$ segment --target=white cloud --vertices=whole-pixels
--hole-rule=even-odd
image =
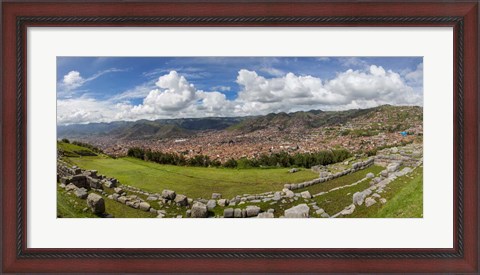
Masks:
[[[105,74],[115,72],[119,72],[126,71],[126,69],[121,69],[111,68],[106,70],[100,71],[93,75],[87,78],[81,76],[80,72],[74,70],[64,75],[63,80],[57,84],[57,96],[60,98],[65,98],[71,96],[72,92],[77,89],[81,87],[87,83]]]
[[[69,99],[57,99],[57,124],[61,125],[66,124],[80,123],[95,122],[105,122],[112,121],[115,116],[117,112],[117,108],[105,101],[98,101],[92,98],[80,97],[81,98]]]
[[[372,65],[364,69],[354,70],[350,69],[340,73],[333,79],[325,80],[311,76],[298,76],[292,73],[288,73],[283,76],[268,78],[260,76],[255,72],[243,69],[238,72],[236,82],[241,88],[235,99],[228,99],[225,94],[217,91],[206,91],[198,90],[183,76],[174,71],[159,77],[155,89],[148,90],[148,85],[140,86],[105,101],[99,101],[89,98],[58,100],[58,123],[62,124],[106,121],[190,117],[259,115],[274,112],[288,112],[302,110],[320,109],[325,110],[340,110],[356,108],[368,108],[383,104],[402,105],[423,105],[423,88],[414,89],[408,83],[418,83],[422,78],[422,65],[417,66],[416,71],[407,73],[404,77],[398,73],[385,69],[380,66]],[[132,105],[127,102],[120,102],[124,99],[143,97],[143,103],[136,105]],[[218,86],[215,90],[221,90]]]
[[[415,71],[411,71],[405,74],[405,78],[408,84],[415,87],[419,86],[423,86],[423,63],[419,63],[421,64],[418,64],[416,69]]]
[[[276,76],[277,77],[282,76],[286,74],[284,71],[271,67],[264,67],[260,69],[260,71],[265,72],[272,76]]]
[[[82,84],[84,80],[83,77],[81,77],[79,72],[75,71],[70,71],[69,73],[63,76],[63,83],[68,86],[73,86],[80,85]]]

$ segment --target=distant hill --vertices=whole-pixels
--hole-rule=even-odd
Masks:
[[[414,106],[396,106],[385,105],[367,109],[355,109],[343,111],[326,111],[316,110],[287,113],[271,113],[263,116],[247,117],[225,117],[170,119],[161,119],[153,121],[143,120],[132,122],[123,121],[107,123],[100,123],[80,124],[57,127],[57,138],[79,138],[109,136],[124,140],[160,138],[187,137],[195,134],[199,131],[220,130],[227,130],[231,132],[246,133],[264,129],[272,129],[278,131],[285,131],[296,132],[328,126],[349,125],[350,128],[361,130],[368,129],[372,131],[394,131],[407,129],[423,122],[423,112],[422,107]]]

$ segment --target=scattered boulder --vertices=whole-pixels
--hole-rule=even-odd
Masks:
[[[355,194],[354,192],[353,199],[353,204],[358,205],[362,205],[366,196],[367,195],[363,192],[356,192]]]
[[[216,207],[216,201],[212,199],[208,201],[206,205],[208,210],[211,210]]]
[[[221,194],[219,193],[212,193],[212,199],[220,199],[221,198]]]
[[[379,199],[380,203],[384,204],[388,201],[384,198],[381,198]]]
[[[159,199],[158,196],[154,195],[150,195],[145,199],[148,201],[157,201]]]
[[[262,212],[264,213],[259,213],[257,217],[258,218],[274,218],[274,214],[272,213],[266,212]]]
[[[329,218],[330,216],[325,212],[321,214],[321,217],[324,218]]]
[[[252,205],[248,206],[247,205],[246,212],[246,216],[249,217],[257,216],[258,215],[260,211],[260,207],[256,206],[250,206]]]
[[[171,190],[168,190],[166,189],[162,191],[162,197],[166,199],[171,200],[175,199],[176,195],[175,191]]]
[[[186,216],[187,218],[191,217],[191,210],[189,209],[187,210],[186,211]]]
[[[319,209],[314,212],[318,215],[322,215],[321,214],[325,213],[324,209],[320,209],[322,208]]]
[[[114,187],[114,192],[118,194],[121,194],[125,191],[121,188],[117,187],[115,189]]]
[[[312,197],[309,191],[303,191],[302,193],[301,191],[301,196],[306,199],[311,199]]]
[[[284,217],[287,218],[308,218],[309,216],[309,211],[310,209],[307,204],[301,204],[296,206],[295,206],[286,210],[285,211]]]
[[[188,200],[186,196],[184,195],[178,194],[180,195],[176,195],[174,200],[177,205],[180,206],[187,206],[188,204]]]
[[[297,169],[299,168],[293,168],[289,170],[289,173],[295,173],[301,170]]]
[[[65,189],[68,193],[68,191],[73,191],[77,189],[78,189],[78,187],[71,183],[67,185],[66,185]]]
[[[275,192],[272,199],[276,201],[281,200],[281,192]],[[293,193],[292,191],[288,190],[288,191]]]
[[[232,208],[227,208],[223,210],[225,211],[224,212],[223,217],[226,218],[233,218],[234,216],[234,209]]]
[[[195,202],[192,207],[191,212],[191,217],[194,218],[206,218],[208,215],[208,210],[206,205],[200,202]]]
[[[218,201],[218,205],[222,207],[224,207],[228,205],[229,203],[230,202],[226,199],[219,199]]]
[[[74,191],[76,192],[74,192],[77,197],[81,199],[86,199],[88,195],[87,189],[86,189],[82,187],[83,188],[79,188]]]
[[[98,214],[103,214],[105,211],[105,203],[103,198],[99,195],[94,193],[90,193],[87,198],[87,205],[91,210],[93,213]]]
[[[100,180],[96,179],[97,178],[89,177],[87,176],[86,178],[88,183],[91,188],[97,189],[101,189],[103,188],[101,183]]]
[[[149,203],[145,202],[140,202],[138,208],[141,210],[145,211],[149,211],[151,207]]]
[[[293,198],[295,195],[293,191],[289,190],[285,192],[285,196],[288,198]]]
[[[365,203],[366,207],[369,207],[376,203],[375,199],[371,198],[373,197],[367,197],[369,198],[365,199]]]
[[[368,178],[373,178],[376,176],[374,174],[370,172],[371,173],[367,173],[366,176]]]
[[[105,187],[109,188],[113,188],[117,186],[116,183],[117,182],[110,181],[106,181],[104,184]]]
[[[381,176],[386,177],[388,177],[388,173],[389,175],[388,170],[384,170],[380,172]]]

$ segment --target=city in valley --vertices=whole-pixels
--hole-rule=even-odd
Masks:
[[[110,58],[64,57],[58,65],[57,108],[57,217],[210,218],[280,218],[423,217],[423,58],[334,58],[240,58]]]

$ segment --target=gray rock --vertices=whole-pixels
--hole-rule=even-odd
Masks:
[[[295,206],[286,210],[284,214],[285,218],[308,218],[309,216],[309,211],[310,209],[307,204],[302,204]]]
[[[289,189],[291,188],[291,184],[284,184],[284,188]]]
[[[273,201],[274,200],[276,201],[281,200],[281,192],[275,192],[273,197]],[[293,192],[288,190],[288,191],[293,193]]]
[[[285,196],[288,198],[293,198],[295,195],[293,191],[289,190],[285,192]]]
[[[384,198],[381,198],[379,199],[380,203],[384,204],[388,201]]]
[[[320,216],[323,218],[329,218],[330,216],[325,212],[326,213],[322,213]]]
[[[90,193],[87,198],[87,205],[91,210],[93,213],[98,214],[103,214],[105,211],[105,203],[103,198],[99,195],[94,193]]]
[[[151,207],[149,203],[145,202],[141,202],[140,204],[139,202],[139,206],[138,208],[144,211],[149,211]]]
[[[114,187],[114,192],[120,194],[121,194],[125,191],[121,188],[117,187],[115,189]]]
[[[67,185],[66,185],[65,189],[68,193],[68,191],[73,191],[78,189],[78,187],[71,183]]]
[[[191,217],[194,218],[206,218],[208,215],[208,210],[206,205],[200,202],[195,202],[192,207],[191,212]]]
[[[393,172],[397,171],[399,168],[401,164],[399,163],[391,163],[393,164],[389,164],[387,167],[388,172],[392,173]]]
[[[174,198],[175,203],[179,206],[186,206],[188,205],[188,201],[186,196],[184,195],[178,194],[180,195],[176,195],[175,200]]]
[[[121,197],[118,197],[117,201],[124,204],[128,201],[127,197],[123,196],[119,196]]]
[[[191,210],[189,209],[190,210],[186,210],[186,216],[187,218],[191,217]]]
[[[258,218],[274,218],[274,214],[272,213],[266,212],[262,212],[264,213],[259,213],[257,217]]]
[[[383,170],[380,172],[381,176],[386,177],[388,177],[388,170]]]
[[[215,208],[216,206],[216,201],[212,199],[208,201],[206,205],[208,210],[211,210]]]
[[[299,168],[293,168],[289,170],[289,173],[295,173],[301,170],[297,169]]]
[[[224,207],[228,205],[229,203],[230,202],[226,199],[219,199],[217,203],[218,203],[219,206]]]
[[[223,217],[226,218],[233,218],[234,216],[234,209],[232,208],[225,208],[224,210]]]
[[[267,212],[269,213],[273,213],[276,211],[273,209],[268,209]]]
[[[88,195],[87,189],[86,189],[82,187],[83,188],[79,188],[74,191],[76,192],[74,192],[77,197],[81,199],[86,199]]]
[[[106,181],[104,184],[104,186],[108,188],[112,188],[116,187],[116,183],[115,183],[111,181]]]
[[[157,201],[158,200],[158,196],[154,195],[151,195],[147,197],[146,200],[149,201]]]
[[[234,217],[237,218],[242,218],[242,209],[237,208],[235,209],[234,210]]]
[[[306,199],[311,199],[312,197],[309,191],[303,191],[302,193],[301,191],[301,196]]]
[[[100,189],[102,188],[102,184],[101,184],[100,180],[97,179],[92,177],[86,177],[88,183],[90,187],[96,189]]]
[[[354,204],[352,204],[348,206],[339,213],[342,215],[349,215],[353,213],[355,209],[356,208]]]
[[[176,195],[175,191],[171,190],[168,190],[166,189],[162,191],[162,197],[166,199],[171,200],[175,199]]]
[[[220,199],[221,198],[221,194],[219,193],[212,193],[212,199]]]
[[[365,199],[365,203],[366,207],[369,207],[376,203],[375,199],[371,198],[373,197],[369,197]]]
[[[257,216],[258,215],[260,211],[260,207],[256,206],[247,206],[246,211],[246,216],[249,217]]]
[[[372,173],[367,173],[366,176],[368,178],[374,178],[374,174]]]
[[[318,215],[322,215],[321,214],[325,213],[324,209],[321,208],[317,210],[314,212]]]
[[[366,196],[367,195],[363,192],[356,192],[355,194],[354,192],[353,199],[353,204],[360,205],[362,205],[364,200]]]
[[[246,210],[247,209],[243,209],[241,210],[242,212],[242,218],[243,218],[247,217]]]

